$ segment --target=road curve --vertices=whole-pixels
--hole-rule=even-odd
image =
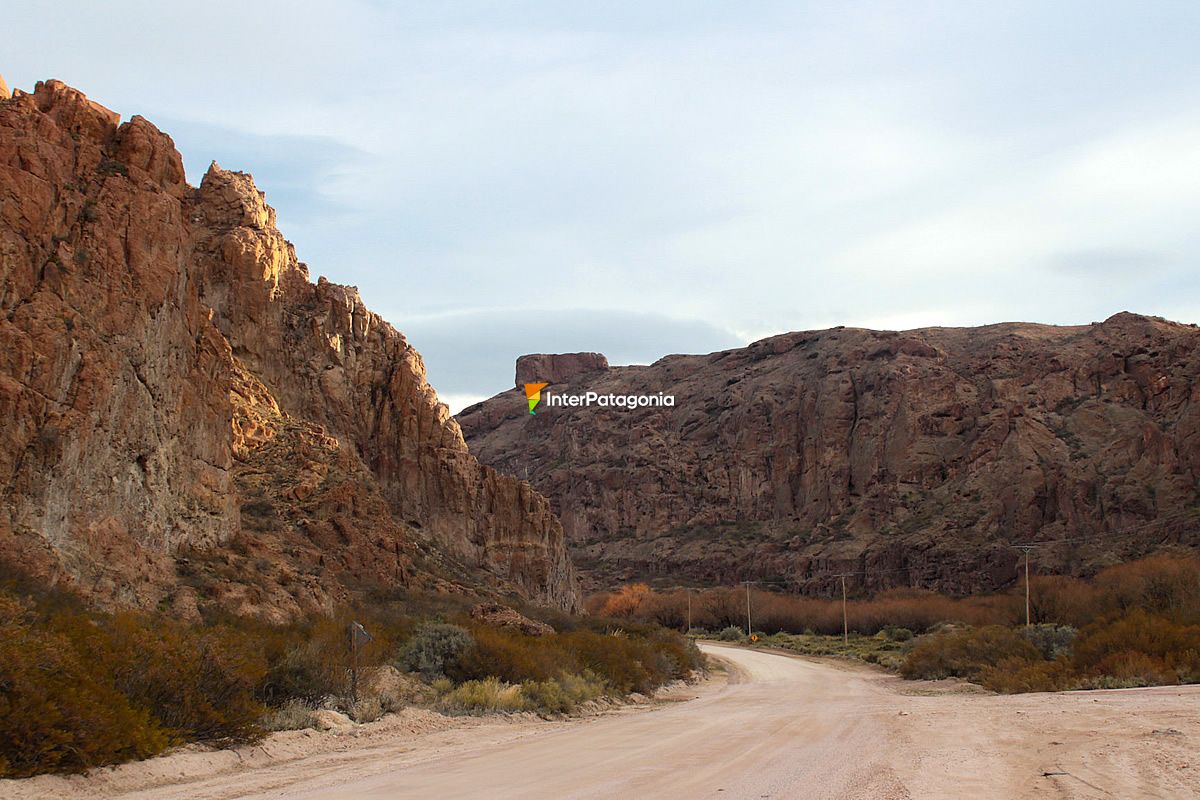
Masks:
[[[910,796],[886,764],[888,745],[886,717],[895,715],[892,695],[878,688],[867,674],[768,653],[702,644],[702,649],[731,665],[731,683],[693,700],[646,713],[603,717],[519,741],[482,747],[371,776],[302,790],[296,786],[263,797],[342,799],[449,798],[655,798],[659,800],[706,798],[865,798],[883,800]]]

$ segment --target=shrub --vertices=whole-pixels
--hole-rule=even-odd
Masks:
[[[387,712],[380,697],[370,696],[372,697],[361,697],[356,700],[346,700],[343,705],[348,716],[356,722],[361,723],[375,722]]]
[[[978,629],[957,630],[929,635],[918,641],[901,666],[901,672],[905,677],[935,679],[957,676],[977,682],[986,668],[1004,662],[1011,666],[1019,662],[1041,661],[1041,653],[1017,631],[1000,626],[986,626]]]
[[[740,641],[745,638],[745,635],[739,627],[733,626],[727,626],[720,631],[717,638],[722,641]]]
[[[428,623],[419,627],[404,649],[401,661],[407,669],[421,673],[424,678],[431,680],[443,676],[455,669],[463,656],[474,643],[472,636],[467,630],[456,625],[440,623]]]
[[[1147,685],[1153,683],[1172,683],[1182,680],[1195,680],[1200,650],[1200,625],[1182,625],[1141,610],[1136,610],[1109,623],[1094,623],[1080,631],[1074,643],[1073,663],[1079,672],[1088,677],[1107,675],[1126,681],[1134,681],[1131,685]]]
[[[445,710],[471,713],[486,712],[498,712],[509,713],[526,710],[528,705],[520,686],[506,683],[492,676],[484,679],[467,681],[443,695],[441,699],[441,705]]]
[[[904,642],[912,640],[915,637],[913,631],[907,628],[887,625],[882,628],[880,632],[886,640],[896,642]]]
[[[68,638],[11,619],[7,624],[0,624],[0,777],[26,777],[42,772],[73,772],[157,754],[172,743],[171,737],[146,709],[136,706],[112,684],[104,664],[91,663],[79,657]],[[1,610],[11,614],[16,601],[0,596]]]
[[[1011,657],[1002,660],[994,666],[985,666],[981,671],[981,684],[987,688],[1002,693],[1040,692],[1057,691],[1077,688],[1079,682],[1068,661],[1064,660],[1031,662],[1020,657]]]
[[[51,628],[61,631],[80,655],[110,675],[114,685],[136,707],[146,709],[177,742],[196,741],[220,745],[257,740],[263,733],[258,723],[265,710],[256,700],[255,691],[266,671],[266,664],[248,637],[223,627],[193,628],[162,617],[148,617],[128,612],[93,620],[73,615],[61,616],[51,621]]]
[[[292,699],[282,706],[268,712],[263,718],[263,726],[266,730],[275,731],[302,730],[313,727],[313,714],[315,707],[301,700]]]
[[[1071,653],[1072,644],[1077,633],[1076,628],[1065,625],[1058,625],[1046,623],[1022,627],[1021,632],[1022,636],[1037,648],[1046,660],[1053,660]]]
[[[543,681],[529,681],[521,684],[521,690],[528,707],[544,713],[573,713],[580,703],[597,698],[604,693],[604,685],[594,674],[587,673],[583,675],[565,674],[555,680]]]
[[[248,626],[244,621],[237,623],[250,629],[256,641],[261,642],[265,656],[270,665],[258,689],[259,698],[270,706],[281,705],[292,699],[300,699],[316,706],[327,696],[349,696],[351,692],[351,670],[353,658],[348,635],[348,624],[359,614],[351,614],[349,609],[340,611],[332,618],[324,617],[281,628]],[[393,658],[395,646],[387,621],[367,618],[364,623],[375,639],[358,647],[358,665],[361,677]]]

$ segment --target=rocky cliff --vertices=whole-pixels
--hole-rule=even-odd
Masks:
[[[1040,570],[1079,573],[1164,546],[1196,546],[1200,471],[1200,329],[1123,312],[1102,323],[1073,327],[1015,324],[889,332],[842,328],[785,334],[710,356],[669,356],[654,364],[584,372],[549,387],[548,392],[674,393],[676,406],[635,409],[543,407],[529,416],[521,391],[510,391],[465,410],[458,418],[471,448],[484,463],[527,478],[555,504],[578,562],[592,588],[637,579],[708,584],[764,578],[818,592],[830,589],[833,574],[849,572],[860,589],[910,585],[955,592],[996,589],[1014,581],[1017,556],[1010,542],[1062,540],[1035,553]]]
[[[169,137],[137,115],[127,122],[58,81],[46,81],[30,93],[0,94],[0,516],[0,557],[44,578],[69,582],[101,602],[177,608],[186,615],[206,604],[274,619],[332,605],[356,587],[390,587],[510,593],[569,610],[578,606],[577,590],[561,527],[545,499],[527,485],[479,464],[468,451],[457,425],[426,382],[421,357],[393,327],[365,307],[355,289],[319,280],[313,284],[250,176],[211,166],[198,189],[186,184],[182,162]]]

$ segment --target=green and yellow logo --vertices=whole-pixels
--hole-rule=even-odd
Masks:
[[[529,414],[534,415],[536,406],[540,403],[541,397],[541,390],[548,386],[550,383],[526,383],[524,386],[528,404]]]

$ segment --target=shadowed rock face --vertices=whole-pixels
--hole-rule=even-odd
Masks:
[[[615,367],[552,387],[562,392],[669,392],[677,397],[673,409],[547,408],[528,416],[520,392],[506,392],[463,412],[458,419],[472,451],[486,464],[525,476],[553,501],[576,558],[592,587],[634,579],[709,582],[780,576],[812,591],[826,591],[838,572],[866,572],[854,581],[868,589],[912,585],[951,591],[991,590],[1012,582],[1017,554],[1005,545],[1014,540],[1078,538],[1036,553],[1041,569],[1078,573],[1170,543],[1200,545],[1197,480],[1200,475],[1200,329],[1123,312],[1104,322],[1075,328],[1012,323],[976,328],[883,332],[842,328],[780,335],[743,348],[701,356],[671,356],[647,367]]]
[[[377,586],[513,594],[569,610],[578,605],[575,577],[558,522],[545,499],[523,483],[480,465],[468,451],[457,425],[426,382],[423,361],[401,334],[364,306],[355,289],[320,280],[315,284],[275,226],[275,215],[249,176],[212,165],[198,190],[186,184],[182,162],[170,139],[140,116],[127,122],[56,80],[0,101],[0,415],[5,421],[0,437],[0,556],[50,580],[67,580],[100,602],[175,607],[187,615],[204,603],[275,619],[334,604],[351,588]]]

